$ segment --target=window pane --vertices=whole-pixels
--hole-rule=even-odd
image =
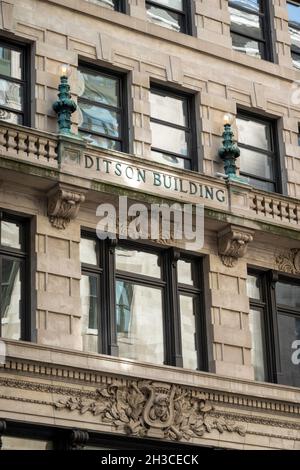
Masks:
[[[152,277],[159,278],[161,277],[161,272],[159,264],[159,257],[155,254],[150,253],[142,251],[132,250],[118,247],[115,252],[116,262],[116,269],[119,270]]]
[[[231,21],[231,25],[235,33],[253,38],[259,40],[263,39],[263,37],[261,25],[261,21],[259,16],[255,14],[251,14],[234,8],[229,7]]]
[[[11,259],[3,258],[2,261],[1,297],[1,318],[2,336],[5,338],[19,340],[21,336],[21,326],[20,322],[21,310],[21,262]]]
[[[118,8],[118,0],[88,0],[90,3],[94,3],[104,7],[108,8],[112,10],[117,10]]]
[[[247,177],[247,182],[251,185],[258,189],[265,191],[271,192],[275,192],[276,186],[275,188],[275,183],[267,182],[269,181],[264,181],[249,177]]]
[[[111,137],[119,137],[120,131],[120,120],[119,113],[110,110],[105,108],[84,103],[80,103],[79,116],[79,126],[86,130],[99,133],[104,134]]]
[[[13,124],[23,124],[23,119],[22,115],[17,114],[0,108],[0,120],[12,123]]]
[[[151,153],[152,160],[162,164],[171,165],[175,167],[188,170],[191,169],[191,161],[188,159],[178,158],[178,157],[165,154],[163,152],[155,151],[152,150]]]
[[[297,68],[298,69],[300,69],[300,54],[297,54],[292,52],[292,58],[293,66]]]
[[[1,221],[1,245],[4,246],[10,247],[12,248],[21,249],[21,230],[19,225],[15,223],[6,221]]]
[[[22,110],[23,96],[23,89],[21,85],[2,79],[0,79],[0,107],[1,105],[17,110]]]
[[[288,306],[294,308],[299,308],[300,310],[300,285],[297,285],[288,283],[278,282],[276,285],[276,300],[278,304],[280,304]]]
[[[250,119],[238,117],[236,120],[236,123],[238,131],[238,143],[248,145],[255,147],[266,150],[271,150],[270,143],[270,125],[254,121]]]
[[[53,445],[51,441],[46,441],[42,440],[17,437],[7,436],[2,436],[2,450],[53,450]]]
[[[233,49],[246,54],[252,56],[259,58],[263,57],[263,47],[259,42],[239,35],[234,33],[231,33],[233,48]]]
[[[0,48],[0,74],[18,79],[22,79],[21,56],[21,52],[15,51],[6,47],[2,46]]]
[[[81,263],[83,263],[93,265],[97,265],[97,245],[96,240],[84,238],[81,238],[80,245],[80,259]]]
[[[130,282],[121,281],[117,281],[116,286],[116,313],[117,335],[119,350],[119,356],[130,359],[160,364],[162,364],[164,360],[162,303],[162,294],[161,290],[144,286],[136,285]]]
[[[121,145],[120,141],[118,141],[100,136],[92,134],[85,132],[79,131],[79,135],[90,145],[94,145],[99,147],[105,149],[120,151],[121,149]]]
[[[176,9],[182,11],[183,9],[183,0],[153,0],[157,3],[163,5],[161,6],[166,6],[170,8]]]
[[[182,31],[182,22],[181,15],[173,12],[156,7],[150,4],[146,4],[147,10],[147,14],[150,21],[154,23],[172,30],[178,32]]]
[[[294,24],[298,26],[300,29],[300,4],[298,5],[291,3],[288,2],[287,5],[288,10],[288,14],[289,22]]]
[[[261,299],[261,284],[259,276],[255,276],[249,275],[247,279],[247,294],[249,298],[254,299]]]
[[[93,74],[86,72],[82,72],[78,71],[78,94],[80,97],[88,99],[97,103],[109,105],[115,107],[119,105],[118,91],[119,83],[118,79],[112,78],[98,74]]]
[[[296,29],[291,27],[289,29],[291,37],[291,41],[292,45],[298,47],[300,53],[300,29]]]
[[[151,113],[151,117],[164,121],[178,125],[184,126],[188,126],[187,111],[187,104],[186,100],[169,96],[154,92],[150,92]]]
[[[279,338],[280,348],[281,370],[281,375],[279,379],[280,383],[298,387],[300,386],[300,375],[299,371],[300,365],[300,318],[279,314],[278,319]]]
[[[246,173],[263,178],[270,179],[274,179],[273,162],[273,157],[268,156],[268,155],[253,151],[245,148],[241,148],[240,164],[240,168],[241,172]]]
[[[188,151],[188,141],[187,134],[184,130],[177,129],[164,125],[152,122],[151,121],[152,141],[152,147],[163,150],[173,153],[180,154],[187,157]]]
[[[241,7],[246,8],[253,11],[258,12],[260,11],[260,0],[229,0],[229,4],[234,7]]]
[[[251,309],[249,315],[249,326],[251,334],[252,342],[251,356],[252,360],[252,364],[254,368],[255,380],[264,381],[266,380],[266,375],[263,346],[264,342],[263,333],[263,320],[262,316],[263,312],[258,309]]]
[[[184,284],[190,285],[194,285],[193,273],[192,271],[193,263],[189,261],[182,260],[178,260],[177,265],[177,270],[178,282]]]
[[[193,297],[191,297],[180,295],[180,306],[181,326],[182,344],[183,366],[184,368],[193,369],[197,369],[198,365],[197,354],[195,342],[195,319],[193,301]]]
[[[98,281],[98,277],[91,275],[82,275],[80,283],[81,307],[81,321],[82,329],[83,347],[83,351],[98,352],[98,308],[99,302]]]

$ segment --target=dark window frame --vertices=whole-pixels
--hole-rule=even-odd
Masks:
[[[291,44],[291,54],[293,57],[293,54],[296,55],[300,64],[300,51],[295,45]],[[288,23],[289,27],[292,26],[292,27],[300,32],[300,28],[299,25],[296,24],[289,21]],[[288,3],[286,4],[293,4],[298,6],[299,8],[299,14],[300,12],[300,5],[299,1],[291,0],[290,0],[286,2]],[[300,69],[298,68],[294,67],[298,70]]]
[[[261,27],[262,39],[258,39],[255,35],[247,34],[241,34],[232,23],[230,29],[231,33],[251,40],[255,40],[259,44],[261,44],[263,48],[261,52],[261,59],[273,62],[274,60],[274,47],[272,39],[271,28],[271,10],[269,0],[264,0],[260,2],[260,11],[255,13],[255,11],[243,6],[231,4],[231,1],[229,0],[228,5],[232,8],[239,11],[253,15],[259,16]]]
[[[183,0],[183,7],[182,11],[168,6],[167,5],[163,5],[154,0],[146,0],[145,3],[146,11],[148,5],[151,6],[156,7],[162,10],[165,10],[169,12],[178,14],[181,18],[181,27],[179,33],[190,35],[192,35],[192,24],[191,5],[189,5],[189,1],[191,4],[191,0]],[[152,24],[156,24],[153,21]],[[175,32],[177,31],[172,31]]]
[[[242,153],[243,149],[249,150],[272,157],[273,163],[274,180],[266,178],[261,177],[258,175],[256,175],[245,172],[240,168],[240,175],[245,177],[254,179],[258,180],[262,182],[266,182],[274,184],[274,192],[278,193],[282,193],[282,185],[280,157],[279,153],[275,149],[279,149],[278,134],[278,122],[274,119],[268,118],[248,111],[244,109],[238,109],[237,114],[237,118],[245,119],[265,125],[268,125],[269,129],[269,141],[271,150],[266,150],[261,148],[238,142],[238,145]]]
[[[2,259],[22,260],[22,267],[20,272],[21,286],[21,303],[20,322],[21,328],[20,333],[20,340],[25,340],[30,341],[31,337],[31,326],[30,303],[30,255],[29,219],[4,211],[0,208],[0,222],[5,221],[18,224],[20,226],[21,240],[21,249],[14,248],[1,245],[1,223],[0,226],[0,287],[2,284]],[[1,310],[2,310],[1,305],[2,299],[0,294],[0,317],[2,317]],[[0,338],[1,336],[1,329],[2,325],[0,320]]]
[[[278,304],[276,298],[276,282],[288,282],[300,286],[300,276],[278,273],[278,271],[270,270],[264,270],[254,267],[249,267],[247,275],[259,277],[261,288],[261,300],[257,299],[249,298],[249,302],[250,308],[261,308],[263,312],[262,320],[264,345],[264,355],[266,371],[266,382],[282,384],[280,380],[281,372],[281,365],[279,341],[279,337],[278,314],[285,314],[294,316],[300,316],[299,310]]]
[[[0,74],[0,79],[6,80],[12,82],[19,84],[23,86],[23,110],[21,111],[8,107],[4,105],[0,105],[0,109],[3,109],[21,116],[23,122],[19,125],[30,127],[32,123],[31,101],[32,83],[33,76],[32,63],[32,56],[30,44],[25,42],[22,42],[16,39],[11,40],[7,38],[0,35],[0,45],[9,49],[14,50],[21,53],[21,62],[22,78],[18,79],[4,75]],[[0,120],[0,122],[7,122],[4,120]]]
[[[183,168],[183,171],[198,171],[199,167],[199,163],[197,153],[196,119],[195,98],[195,94],[186,93],[182,91],[178,91],[154,82],[150,84],[150,91],[163,96],[165,95],[179,99],[185,100],[187,107],[187,112],[188,126],[183,126],[179,125],[155,118],[150,116],[150,122],[152,122],[183,131],[188,135],[188,156],[184,156],[180,154],[161,149],[151,146],[151,150],[155,152],[161,152],[164,154],[184,160],[189,161],[191,168],[188,170]],[[164,163],[168,166],[175,168],[178,167]]]
[[[99,353],[118,356],[118,348],[116,318],[115,289],[117,280],[126,280],[133,283],[161,289],[162,295],[163,334],[164,342],[164,364],[183,367],[183,356],[182,352],[179,295],[180,293],[192,295],[196,298],[195,342],[198,362],[197,370],[208,370],[206,323],[204,304],[203,266],[202,257],[197,254],[189,253],[170,248],[155,246],[153,244],[136,241],[123,240],[118,243],[114,240],[99,240],[90,230],[82,229],[81,237],[94,240],[98,246],[97,250],[100,254],[98,261],[103,263],[100,268],[82,263],[82,275],[90,272],[99,273],[99,278],[103,273],[101,292],[105,294],[100,298],[100,303],[98,327],[99,334],[98,349]],[[138,250],[158,255],[161,268],[161,278],[139,275],[125,271],[116,270],[115,257],[115,249],[117,247]],[[177,263],[179,259],[192,261],[196,274],[195,281],[197,286],[179,284],[177,280]]]
[[[78,70],[92,74],[96,76],[99,75],[117,80],[118,81],[119,106],[113,106],[95,102],[86,98],[78,97],[78,105],[80,108],[80,102],[91,104],[96,107],[108,109],[119,113],[119,119],[121,130],[120,137],[113,137],[94,131],[89,131],[79,126],[79,131],[92,134],[96,136],[102,137],[108,140],[120,142],[120,150],[117,151],[125,152],[129,152],[129,133],[128,100],[127,77],[126,73],[105,68],[90,62],[84,61],[79,61]],[[103,150],[107,150],[104,147]]]

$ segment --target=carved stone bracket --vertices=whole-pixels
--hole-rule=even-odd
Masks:
[[[244,426],[235,423],[223,417],[214,417],[214,408],[206,399],[203,393],[176,385],[149,381],[132,381],[126,386],[117,382],[104,385],[96,390],[96,396],[92,398],[87,398],[71,396],[60,400],[53,405],[59,409],[66,409],[72,412],[76,411],[81,414],[90,413],[98,418],[101,423],[111,425],[130,436],[162,438],[180,441],[201,437],[206,433],[210,433],[215,429],[221,433],[225,431],[237,433],[243,437],[246,432]]]
[[[292,250],[281,251],[283,252],[278,252],[275,256],[276,269],[279,271],[294,274],[300,274],[300,249],[290,249]]]
[[[80,206],[85,200],[85,196],[83,192],[66,185],[59,184],[52,189],[48,194],[48,215],[50,222],[52,226],[58,229],[65,229],[71,220],[75,219],[78,213]]]
[[[80,430],[81,429],[75,429],[71,431],[67,444],[68,450],[80,450],[84,449],[84,448],[87,443],[89,439],[89,435],[88,432]]]
[[[219,232],[218,237],[218,244],[219,254],[221,257],[223,264],[228,267],[234,267],[238,261],[238,259],[244,257],[247,251],[248,244],[252,242],[254,237],[254,231],[250,229],[241,226],[229,225],[223,230]]]

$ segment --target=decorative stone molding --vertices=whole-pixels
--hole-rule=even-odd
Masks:
[[[300,274],[300,249],[293,249],[285,251],[279,252],[278,252],[275,257],[276,269],[279,271],[294,274]]]
[[[71,396],[66,399],[61,399],[54,404],[56,408],[77,411],[82,415],[89,412],[98,417],[101,423],[113,425],[130,436],[163,438],[179,441],[202,437],[205,433],[209,433],[216,428],[221,434],[225,431],[237,433],[243,437],[246,433],[245,428],[223,418],[216,419],[211,414],[214,408],[205,398],[203,393],[176,385],[147,381],[135,382],[131,381],[127,386],[116,382],[97,389],[95,399],[86,399]]]
[[[232,267],[235,266],[239,258],[242,258],[246,254],[249,243],[253,241],[254,235],[254,231],[250,229],[241,226],[229,225],[223,230],[218,233],[218,244],[219,254],[221,257],[223,264],[228,267]]]
[[[85,195],[80,191],[71,187],[59,184],[52,189],[48,194],[48,215],[50,222],[52,226],[58,229],[65,229],[71,220],[75,219],[78,213],[80,206],[85,200]]]

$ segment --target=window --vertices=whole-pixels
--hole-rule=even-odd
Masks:
[[[288,11],[289,25],[289,29],[291,37],[291,52],[293,64],[296,68],[300,69],[300,2],[293,2],[289,1],[291,2],[287,2]]]
[[[78,74],[79,80],[79,96],[78,100],[79,110],[79,134],[89,143],[103,148],[122,151],[126,148],[124,138],[125,133],[124,96],[124,89],[122,77],[100,72],[91,68],[81,67]]]
[[[154,23],[172,30],[177,32],[190,33],[189,12],[187,7],[187,3],[191,4],[190,0],[170,0],[158,0],[150,1],[146,0],[147,15],[149,20]],[[189,4],[189,8],[191,7]]]
[[[1,289],[0,296],[0,309],[1,315],[0,336],[4,338],[19,340],[20,339],[26,339],[27,334],[26,315],[26,298],[25,279],[27,266],[26,239],[26,226],[23,220],[11,216],[0,213],[0,285]]]
[[[151,151],[152,159],[158,162],[184,169],[193,169],[194,163],[192,160],[194,136],[194,132],[191,126],[191,114],[192,102],[191,98],[184,95],[174,94],[159,88],[152,87],[150,94],[152,143]]]
[[[250,299],[250,328],[252,335],[252,360],[254,367],[256,380],[273,381],[283,384],[300,387],[300,373],[299,369],[300,353],[300,280],[282,277],[273,272],[259,273],[253,272],[248,277],[248,295]]]
[[[123,12],[124,10],[124,1],[122,0],[87,0],[91,3],[94,3],[107,8],[111,10],[119,11]]]
[[[229,8],[231,20],[231,33],[233,49],[252,56],[259,58],[270,60],[273,58],[270,55],[271,48],[267,40],[267,31],[270,29],[267,24],[268,8],[268,2],[259,0],[229,0]]]
[[[100,352],[106,354],[115,354],[128,359],[159,364],[163,363],[185,367],[191,369],[206,369],[205,327],[202,305],[203,299],[201,281],[201,260],[182,256],[178,260],[172,249],[155,249],[125,242],[112,249],[107,242],[94,239],[88,234],[83,234],[81,244],[82,277],[81,284],[83,349],[87,351]]]
[[[260,189],[268,191],[279,191],[280,187],[277,168],[278,166],[278,159],[275,153],[275,131],[273,122],[254,117],[250,115],[239,113],[236,121],[238,132],[238,144],[241,150],[240,163],[240,174],[248,178],[250,184]]]
[[[0,119],[4,121],[16,124],[25,125],[29,125],[28,98],[28,80],[27,76],[28,62],[27,54],[25,49],[18,46],[14,46],[0,40]],[[27,68],[25,65],[27,62]]]

